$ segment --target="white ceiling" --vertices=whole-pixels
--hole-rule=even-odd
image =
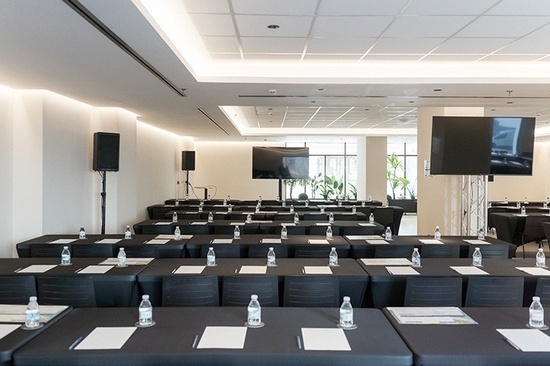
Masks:
[[[133,0],[102,1],[98,0],[1,0],[0,8],[0,83],[14,88],[47,89],[94,105],[122,107],[139,115],[141,120],[180,135],[210,140],[318,135],[414,134],[418,107],[484,107],[486,115],[536,116],[539,127],[550,123],[550,1],[543,0]],[[72,6],[80,6],[127,46],[168,82],[163,82],[75,11]],[[279,29],[268,29],[271,24],[279,25]]]

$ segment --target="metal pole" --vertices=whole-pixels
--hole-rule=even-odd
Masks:
[[[105,234],[105,230],[106,210],[106,171],[103,171],[102,178],[102,187],[101,198],[102,196],[101,202],[102,200],[101,207],[101,234],[103,235]]]

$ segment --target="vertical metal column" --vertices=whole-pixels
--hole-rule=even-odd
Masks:
[[[487,195],[488,177],[480,175],[481,176],[462,176],[461,199],[461,235],[466,236],[475,236],[481,227],[485,232],[487,229]]]

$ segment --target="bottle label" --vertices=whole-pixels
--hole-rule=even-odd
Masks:
[[[248,316],[247,321],[249,325],[259,325],[261,322],[261,312],[260,308],[253,307],[249,307],[248,310]]]
[[[70,263],[70,255],[68,254],[62,254],[61,259],[62,263],[65,264]]]
[[[340,309],[340,325],[347,326],[349,326],[353,324],[353,312],[352,310],[344,309]]]
[[[26,312],[26,320],[25,325],[28,327],[37,327],[39,324],[39,317],[40,317],[38,309],[27,309]]]
[[[207,258],[207,265],[210,266],[214,266],[216,263],[215,258],[216,257],[212,255],[208,255]]]
[[[144,324],[150,324],[152,321],[152,307],[147,307],[143,308],[139,308],[139,323],[143,325]]]

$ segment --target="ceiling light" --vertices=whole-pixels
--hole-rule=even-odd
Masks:
[[[507,104],[513,104],[513,101],[508,101]]]
[[[275,24],[270,24],[272,25],[268,25],[267,28],[270,29],[279,29],[280,27],[279,25]]]
[[[434,92],[440,92],[443,90],[439,88],[436,89],[433,89]]]

